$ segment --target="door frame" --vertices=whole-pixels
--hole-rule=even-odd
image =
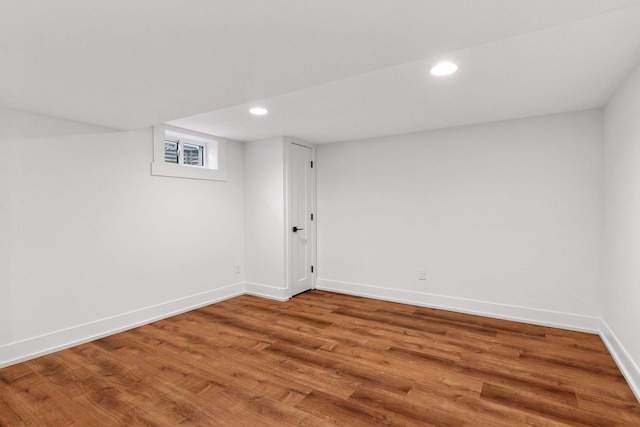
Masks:
[[[314,271],[311,275],[311,289],[316,289],[317,265],[317,203],[316,178],[317,174],[316,157],[316,149],[315,145],[290,137],[284,137],[284,169],[285,173],[284,186],[284,224],[285,260],[286,296],[290,299],[293,295],[293,289],[292,252],[293,238],[295,237],[291,231],[293,225],[291,222],[292,199],[291,188],[291,152],[293,144],[309,148],[311,149],[311,160],[314,164],[311,175],[311,180],[312,202],[311,211],[314,215],[314,219],[311,223],[310,231],[307,234],[312,254],[311,258]]]

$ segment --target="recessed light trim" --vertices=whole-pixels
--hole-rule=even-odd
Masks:
[[[455,73],[459,67],[455,63],[448,61],[444,61],[437,64],[431,68],[431,74],[435,76],[446,76]]]
[[[254,115],[264,115],[268,114],[268,110],[262,107],[254,107],[250,109],[249,112]]]

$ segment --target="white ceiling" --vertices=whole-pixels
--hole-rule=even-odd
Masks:
[[[235,139],[247,141],[285,134],[319,143],[392,134],[603,106],[621,79],[640,62],[640,0],[160,0],[3,0],[0,6],[0,107],[28,111],[120,129],[134,129],[164,122]],[[434,61],[447,57],[459,62],[460,71],[449,78],[433,78],[427,72]],[[270,114],[262,117],[249,116],[247,108],[259,104],[269,107]]]

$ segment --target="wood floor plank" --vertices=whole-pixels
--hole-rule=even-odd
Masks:
[[[341,398],[348,398],[351,394],[360,384],[360,382],[350,377],[345,376],[342,372],[333,370],[327,369],[295,359],[291,359],[284,355],[264,351],[257,355],[253,352],[250,353],[241,349],[232,348],[228,350],[235,360],[260,366],[262,370],[274,373],[277,377],[311,389],[320,391],[327,394],[331,394]],[[256,361],[257,356],[260,360]]]
[[[406,398],[382,389],[377,389],[369,387],[360,387],[349,398],[349,402],[356,402],[362,406],[372,408],[385,416],[389,421],[391,425],[404,425],[408,426],[421,425],[442,425],[442,417],[439,418],[434,416],[435,412],[431,407],[419,404]],[[451,422],[456,417],[448,417],[447,421]]]
[[[361,367],[353,364],[353,358],[346,361],[343,358],[335,357],[328,353],[322,352],[313,352],[285,344],[276,344],[264,349],[267,351],[286,356],[287,359],[293,359],[313,367],[320,367],[351,381],[355,384],[366,384],[377,387],[383,386],[388,391],[402,395],[406,395],[413,384],[413,381],[403,378],[387,374],[375,369],[361,369]]]
[[[34,375],[23,376],[5,387],[0,387],[2,400],[8,404],[11,410],[8,415],[17,415],[20,420],[13,425],[65,425],[76,423],[91,425],[117,425],[118,421],[122,418],[122,414],[105,410],[95,410],[91,402],[82,402],[69,395],[70,387],[56,385],[51,376],[39,375],[39,365],[43,364],[43,358],[20,364],[20,368],[30,369]],[[3,416],[8,412],[2,411],[0,415],[0,425],[11,425]],[[86,385],[84,381],[78,385],[82,395],[86,395]],[[101,398],[103,402],[108,402],[109,393],[107,389]],[[45,364],[49,365],[56,364],[48,356]],[[146,421],[142,415],[136,418],[142,422]],[[25,413],[29,414],[28,418],[23,417]],[[87,379],[85,376],[75,378]]]
[[[283,303],[245,295],[0,370],[0,426],[118,425],[273,426],[383,425],[404,426],[564,426],[573,425],[640,426],[640,406],[601,339],[595,335],[320,291],[310,291]]]
[[[551,418],[525,412],[513,407],[500,405],[500,404],[463,393],[459,393],[452,396],[435,388],[418,386],[411,390],[407,397],[412,401],[433,408],[428,420],[439,420],[438,425],[451,426],[501,426],[505,427],[522,426],[543,426],[547,427],[560,426],[567,426],[567,423],[557,421]]]
[[[573,403],[567,404],[565,400],[555,401],[553,399],[543,398],[534,391],[521,388],[510,388],[488,384],[484,384],[481,396],[482,399],[490,400],[508,407],[512,409],[517,409],[521,410],[545,417],[546,419],[573,424],[588,426],[591,425],[599,425],[604,426],[614,424],[612,417],[605,417],[576,407]]]
[[[385,425],[394,425],[386,415],[366,405],[346,399],[341,399],[331,394],[324,393],[319,391],[313,391],[302,401],[295,407],[333,425],[361,426],[365,427]]]
[[[141,367],[136,365],[132,367],[118,358],[113,358],[106,352],[96,346],[88,344],[73,352],[76,361],[89,369],[92,375],[81,383],[86,386],[89,393],[96,406],[109,409],[109,413],[122,414],[120,422],[124,424],[154,424],[159,422],[163,424],[191,422],[203,424],[208,417],[199,406],[194,405],[194,393],[188,398],[188,390],[192,387],[185,387],[184,382],[189,381],[195,381],[196,376],[189,370],[184,370],[176,381],[158,381]]]

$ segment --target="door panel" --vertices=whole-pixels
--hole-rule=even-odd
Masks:
[[[311,271],[313,260],[313,235],[311,216],[314,196],[313,187],[313,170],[311,166],[312,152],[311,148],[291,143],[290,187],[291,195],[290,207],[291,231],[291,254],[290,273],[293,295],[303,292],[312,288],[313,284],[313,275]]]

